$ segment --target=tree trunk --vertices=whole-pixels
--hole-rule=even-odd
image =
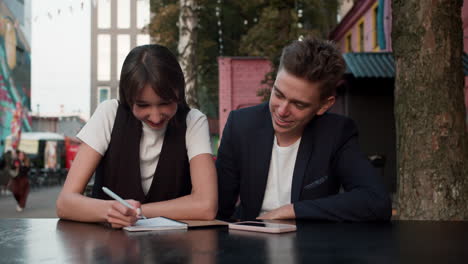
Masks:
[[[190,107],[198,108],[198,103],[196,89],[196,53],[195,55],[197,36],[197,29],[198,19],[196,10],[197,6],[196,0],[180,0],[180,11],[178,25],[179,23],[179,40],[178,44],[179,62],[185,75],[186,85],[185,89],[187,102]]]
[[[462,0],[393,0],[393,31],[392,36],[396,67],[395,94],[395,110],[397,137],[398,179],[398,198],[399,204],[398,213],[400,219],[431,220],[468,220],[468,136],[465,129],[465,113],[463,88],[464,84],[462,69],[462,55],[463,37],[461,15]]]

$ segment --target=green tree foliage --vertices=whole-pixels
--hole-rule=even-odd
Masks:
[[[279,63],[282,48],[293,40],[310,35],[323,38],[326,38],[328,33],[336,24],[336,17],[338,5],[338,1],[334,0],[306,0],[302,1],[286,0],[272,0],[268,1],[264,0],[257,0],[255,1],[240,1],[239,4],[243,6],[242,10],[250,17],[253,17],[253,24],[242,37],[240,51],[241,55],[250,55],[266,57],[272,62],[272,71],[267,74],[263,82],[269,87],[272,86]],[[258,90],[258,95],[262,96],[263,100],[268,100],[270,93],[270,88]]]
[[[178,36],[179,35],[177,26],[178,22],[179,6],[177,2],[172,1],[156,0],[151,0],[151,13],[156,15],[152,19],[150,23],[147,27],[148,32],[152,38],[153,42],[159,44],[163,45],[169,48],[175,54],[177,54],[177,50]]]
[[[198,41],[196,49],[197,58],[196,60],[198,65],[196,66],[198,74],[197,79],[198,92],[197,92],[200,109],[210,117],[217,117],[217,88],[218,84],[217,75],[217,56],[219,56],[218,47],[218,27],[215,14],[215,9],[217,5],[216,1],[204,0],[199,0],[199,10]],[[178,28],[179,5],[177,1],[151,0],[151,10],[154,15],[148,27],[148,31],[154,42],[168,47],[174,54],[178,55],[177,46],[179,33]]]
[[[198,0],[199,5],[198,16],[199,20],[197,49],[198,97],[200,108],[210,117],[216,117],[218,113],[217,109],[218,85],[218,71],[217,56],[259,56],[267,58],[272,62],[273,70],[265,76],[264,83],[271,87],[277,69],[282,48],[293,40],[302,36],[313,35],[319,37],[326,38],[328,33],[335,25],[338,0],[223,0],[219,2],[214,0]],[[151,0],[151,8],[154,16],[147,29],[154,41],[168,47],[177,54],[178,24],[177,26],[179,8],[178,1],[162,0]],[[269,89],[258,91],[265,101],[269,95]],[[221,25],[218,26],[217,7],[219,11]],[[222,44],[222,54],[220,50],[220,44]],[[222,43],[218,40],[222,37]]]

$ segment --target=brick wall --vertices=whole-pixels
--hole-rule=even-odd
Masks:
[[[222,132],[230,111],[245,107],[252,106],[261,103],[261,98],[257,96],[257,91],[265,86],[260,83],[271,69],[270,62],[266,59],[255,57],[218,57],[219,73],[219,129],[220,137],[222,136]]]

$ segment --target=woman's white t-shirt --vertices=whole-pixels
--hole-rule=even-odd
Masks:
[[[80,140],[88,145],[103,156],[107,150],[111,139],[111,135],[117,112],[119,102],[115,99],[102,102],[86,124],[77,135]],[[151,185],[156,167],[158,163],[164,139],[165,129],[161,130],[156,130],[152,129],[142,121],[143,132],[140,143],[140,167],[143,191],[147,193]],[[186,122],[187,126],[186,133],[186,145],[189,161],[194,157],[200,154],[207,153],[212,154],[207,117],[203,113],[196,109],[191,109],[187,115]]]

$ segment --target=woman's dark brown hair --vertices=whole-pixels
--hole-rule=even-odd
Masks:
[[[170,50],[163,46],[154,44],[135,47],[129,52],[123,64],[120,78],[119,89],[120,102],[130,110],[131,110],[139,93],[146,85],[150,85],[155,93],[163,99],[172,102],[178,103],[178,113],[189,108],[185,98],[185,79],[181,68],[176,58]]]

